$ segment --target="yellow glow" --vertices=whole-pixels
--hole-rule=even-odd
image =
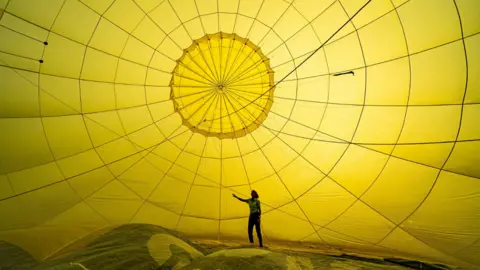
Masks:
[[[247,198],[252,188],[258,191],[262,205],[262,225],[266,241],[311,245],[362,254],[405,257],[472,268],[480,266],[479,245],[480,229],[480,34],[480,0],[181,0],[150,1],[140,0],[0,0],[0,240],[17,245],[41,260],[69,243],[106,226],[134,223],[156,224],[197,237],[226,241],[246,237],[247,208],[230,197],[232,192]]]

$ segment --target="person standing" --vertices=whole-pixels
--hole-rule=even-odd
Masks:
[[[232,194],[235,198],[243,202],[245,202],[249,204],[250,210],[250,214],[248,224],[248,235],[250,243],[254,243],[253,238],[253,227],[255,227],[260,246],[261,247],[263,247],[263,245],[260,225],[261,213],[261,209],[260,202],[258,194],[255,190],[251,190],[251,198],[249,199],[244,199],[240,198],[234,194]]]

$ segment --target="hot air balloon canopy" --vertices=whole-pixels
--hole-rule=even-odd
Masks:
[[[0,0],[0,242],[26,250],[36,261],[47,260],[75,242],[108,228],[137,224],[157,225],[198,240],[247,241],[248,206],[232,198],[232,193],[247,199],[256,189],[262,206],[261,226],[266,245],[278,244],[368,255],[406,258],[472,268],[480,266],[480,9],[480,1],[473,0],[37,0]]]

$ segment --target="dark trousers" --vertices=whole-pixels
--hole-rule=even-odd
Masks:
[[[262,239],[260,224],[260,214],[258,213],[252,213],[254,214],[250,214],[248,224],[248,234],[250,242],[251,243],[253,243],[253,227],[255,226],[256,231],[260,246],[263,246]]]

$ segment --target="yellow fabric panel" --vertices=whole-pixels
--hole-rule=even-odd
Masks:
[[[120,120],[125,131],[128,134],[132,133],[150,125],[152,121],[147,107],[144,106],[133,108],[118,110]]]
[[[278,174],[282,181],[294,198],[296,198],[302,195],[315,185],[319,180],[323,179],[325,175],[319,171],[313,166],[304,159],[302,158],[296,158],[289,166],[282,170],[278,172]]]
[[[130,60],[134,62],[139,63],[143,65],[148,65],[149,61],[154,50],[147,45],[139,41],[138,39],[134,38],[129,38],[123,50],[122,57],[126,59],[126,60]]]
[[[402,58],[400,59],[380,64],[371,66],[367,69],[367,87],[365,103],[369,105],[406,105],[408,100],[410,84],[410,70],[408,58]]]
[[[392,0],[392,2],[395,7],[399,7],[406,3],[407,2],[409,1],[407,0]]]
[[[458,26],[458,18],[454,2],[446,0],[437,1],[435,0],[423,0],[410,2],[398,8],[398,13],[403,26],[408,43],[410,53],[414,53],[461,38],[460,28]],[[417,19],[416,15],[422,14],[423,18],[421,21]],[[432,12],[431,5],[435,5],[435,12]],[[424,38],[425,34],[429,36],[428,38]]]
[[[143,66],[139,64],[135,64],[124,60],[119,60],[116,72],[116,76],[115,80],[117,83],[132,84],[140,84],[145,82],[146,67]]]
[[[204,158],[202,159],[201,159],[197,174],[203,177],[211,180],[215,182],[220,183],[221,181],[221,161],[218,159],[208,158]]]
[[[175,145],[168,141],[163,141],[163,143],[159,144],[152,153],[167,160],[171,162],[174,162],[181,151],[182,150],[175,146]]]
[[[52,230],[52,234],[47,238],[53,250],[47,256],[53,255],[53,253],[59,251],[57,247],[63,247],[69,245],[79,239],[81,239],[96,231],[108,226],[109,224],[102,216],[97,213],[85,202],[80,202],[70,209],[56,216],[35,228],[41,231],[49,228]],[[54,227],[61,227],[63,232],[59,234],[55,234]],[[78,225],[79,221],[88,219],[89,220],[80,226]],[[48,249],[44,250],[48,252]]]
[[[191,172],[195,172],[200,162],[200,157],[191,153],[183,151],[184,152],[181,152],[178,158],[176,163],[180,164],[183,167]]]
[[[104,144],[96,149],[100,156],[102,160],[106,163],[110,163],[118,160],[132,154],[136,153],[136,149],[132,143],[123,138],[117,139]]]
[[[182,50],[178,47],[178,45],[174,43],[171,38],[165,38],[159,46],[158,45],[157,51],[161,52],[162,53],[170,59],[174,61],[179,58],[182,54]]]
[[[455,139],[458,129],[461,110],[461,106],[420,106],[416,107],[412,107],[408,108],[404,126],[400,137],[399,142],[428,142],[451,141]]]
[[[278,20],[273,28],[273,30],[279,33],[279,37],[284,40],[286,40],[291,37],[301,29],[307,22],[301,15],[294,7],[290,6],[282,15],[281,19]]]
[[[480,44],[480,35],[476,35],[465,39],[465,46],[468,54],[469,68],[468,70],[469,80],[467,87],[467,91],[465,99],[465,102],[472,103],[480,101],[480,85],[480,79],[474,75],[480,73],[480,53],[477,49]]]
[[[203,30],[202,26],[202,22],[200,18],[196,18],[184,24],[185,29],[188,33],[193,39],[197,39],[202,37],[204,33]]]
[[[442,252],[425,243],[422,242],[415,238],[407,232],[400,228],[396,228],[389,236],[380,243],[380,247],[381,246],[387,247],[393,249],[398,252],[404,253],[409,257],[419,256],[426,260],[431,260],[436,261],[441,260],[445,260],[453,264],[459,264],[459,261],[449,256],[447,256]]]
[[[116,69],[117,69],[118,62],[116,58],[112,56],[91,48],[89,47],[85,54],[85,60],[83,64],[83,68],[81,78],[88,81],[105,82],[113,82],[115,78]]]
[[[219,14],[209,14],[211,15],[206,15],[202,17],[201,18],[204,29],[204,33],[211,34],[218,32],[219,32],[219,26],[218,24]]]
[[[108,170],[117,178],[123,174],[130,168],[138,162],[139,162],[142,157],[146,157],[146,153],[145,151],[143,152],[135,153],[128,155],[127,155],[109,163],[106,163],[107,165]]]
[[[389,13],[393,9],[392,2],[388,0],[377,0],[372,2],[364,11],[352,20],[356,27],[358,28],[362,27],[380,17],[385,14]],[[366,0],[360,1],[350,0],[342,2],[342,5],[346,11],[349,16],[351,16],[358,10],[367,2]]]
[[[178,25],[180,24],[180,22],[173,9],[171,5],[167,2],[164,2],[161,4],[150,13],[150,15],[152,18],[157,24],[164,32],[169,33]]]
[[[198,14],[196,8],[195,1],[193,0],[181,0],[179,1],[171,2],[171,5],[178,16],[182,22],[185,22],[190,20],[193,19],[198,16]]]
[[[241,202],[237,200],[232,200],[232,194],[236,194],[243,198],[247,198],[251,191],[250,187],[247,183],[247,185],[236,186],[234,187],[222,188],[221,192],[220,205],[221,203],[220,216],[222,220],[236,219],[240,217],[246,217],[248,214],[247,210],[249,206],[245,203]],[[267,199],[264,199],[264,195],[269,196],[262,193],[260,199],[263,203],[262,207],[262,211],[266,212],[272,208],[268,206],[269,203]]]
[[[293,1],[292,4],[306,19],[310,21],[314,19],[318,16],[330,6],[335,1],[333,0],[318,2],[314,0],[303,0],[299,1]]]
[[[235,22],[235,15],[233,14],[219,14],[219,30],[223,32],[232,32]]]
[[[49,257],[83,236],[111,224],[144,223],[158,225],[201,238],[222,241],[246,239],[248,205],[232,198],[232,193],[247,199],[252,189],[258,191],[262,207],[262,228],[266,245],[276,242],[306,244],[357,254],[415,259],[471,268],[479,267],[479,225],[480,131],[478,123],[480,112],[480,37],[479,2],[474,0],[344,0],[340,1],[288,0],[173,0],[65,0],[39,1],[12,0],[0,2],[0,239],[24,249],[40,260]]]
[[[21,55],[30,58],[40,58],[43,52],[43,48],[42,44],[34,40],[22,35],[19,35],[9,29],[10,25],[2,19],[2,24],[9,28],[0,27],[0,33],[3,37],[0,43],[0,49],[4,52],[9,52],[17,55]]]
[[[38,80],[38,74],[29,72],[12,70],[4,67],[0,67],[0,86],[2,90],[0,93],[0,114],[2,117],[37,116],[39,115],[39,109],[38,96],[39,96],[37,84]]]
[[[298,239],[304,236],[304,235],[314,233],[313,225],[307,221],[306,221],[302,212],[297,203],[293,202],[281,208],[280,207],[279,211],[274,211],[267,213],[262,216],[262,228],[264,231],[268,231],[268,235],[269,239],[284,240],[289,240]],[[283,224],[289,224],[289,229],[287,230],[282,226],[277,226],[277,224]],[[301,217],[302,219],[298,218]]]
[[[1,175],[0,178],[0,199],[2,199],[10,197],[15,194],[12,186],[7,177],[7,175]]]
[[[331,36],[333,32],[340,28],[348,19],[348,17],[339,2],[336,1],[330,5],[317,17],[316,17],[312,23],[312,25],[319,38],[322,43],[326,41]],[[334,37],[331,41],[337,40],[338,39],[353,31],[354,29],[352,24],[348,24],[347,26],[339,31],[338,35]]]
[[[75,191],[77,195],[84,199],[88,197],[108,182],[112,180],[114,177],[109,170],[105,167],[101,167],[101,168],[87,172],[69,179],[68,182]]]
[[[380,175],[376,180],[374,185],[362,196],[362,199],[371,206],[396,224],[404,220],[421,202],[427,195],[438,174],[438,170],[428,167],[401,160],[391,157]],[[404,195],[409,193],[409,197]],[[390,198],[386,202],[385,198]]]
[[[141,0],[137,2],[136,2],[140,8],[142,10],[146,13],[150,12],[154,8],[162,1],[154,0]]]
[[[84,172],[90,171],[97,168],[102,167],[103,163],[95,150],[89,150],[84,152],[83,152],[73,156],[68,157],[58,161],[58,165],[60,168],[64,176],[68,178],[72,176],[80,175]]]
[[[56,158],[61,158],[80,153],[92,147],[82,116],[64,116],[56,118],[50,117],[44,118],[42,120],[44,127],[46,137],[49,139],[49,145],[53,153]]]
[[[420,54],[415,55],[411,57],[412,75],[410,103],[415,105],[434,104],[461,104],[465,87],[466,74],[463,43],[460,41]]]
[[[186,200],[189,194],[190,188],[191,185],[168,176],[163,176],[157,187],[150,197],[149,201],[161,207],[171,211],[178,214],[181,214]]]
[[[53,157],[44,133],[42,120],[38,118],[26,118],[22,119],[1,119],[0,122],[0,134],[1,142],[0,147],[2,150],[0,154],[2,158],[2,163],[0,163],[0,173],[5,173],[23,169],[44,164],[53,160]],[[35,155],[30,154],[35,152]]]
[[[117,112],[112,111],[110,112],[106,112],[100,113],[90,114],[85,117],[84,118],[88,133],[92,141],[95,146],[99,146],[114,140],[118,138],[122,135],[125,135]]]
[[[286,166],[291,164],[297,156],[295,152],[291,150],[290,146],[286,144],[280,139],[273,139],[264,147],[262,149],[263,154],[267,157],[269,162],[272,169],[277,172],[281,170]]]
[[[237,140],[224,140],[221,142],[222,148],[222,158],[224,158],[224,161],[229,158],[234,157],[238,157],[240,154],[238,146]]]
[[[141,206],[141,207],[132,219],[132,223],[138,223],[155,224],[167,228],[172,229],[176,228],[178,220],[180,216],[179,215],[165,209],[156,206],[148,202],[147,202]]]
[[[248,179],[243,166],[243,162],[241,158],[231,158],[227,159],[222,159],[222,174],[223,182],[222,180],[223,185],[227,186],[234,185],[244,185],[248,183]]]
[[[334,231],[327,228],[324,228],[320,230],[319,229],[318,233],[322,239],[320,240],[315,239],[317,243],[320,241],[320,243],[326,243],[332,246],[336,246],[340,247],[345,250],[361,250],[368,253],[373,253],[388,254],[386,249],[382,247],[378,246],[374,246],[373,244],[364,241],[356,237],[351,237],[345,234]]]
[[[221,239],[243,239],[245,236],[246,227],[248,224],[248,219],[244,218],[242,219],[233,219],[223,220],[220,222],[220,226],[219,235]]]
[[[2,219],[2,223],[0,227],[2,231],[9,230],[14,230],[31,227],[43,222],[69,209],[80,201],[80,199],[65,181],[57,184],[45,187],[34,192],[27,193],[22,196],[15,197],[0,202],[0,210],[3,216],[8,216],[8,219]],[[57,196],[53,197],[51,192],[58,192]],[[18,211],[18,209],[22,209],[22,211]],[[48,208],[48,212],[44,210]]]
[[[355,134],[354,141],[360,143],[379,143],[394,144],[398,139],[400,131],[402,128],[404,117],[405,117],[406,109],[402,107],[392,107],[384,106],[380,107],[372,106],[366,106],[363,111],[359,126]],[[371,130],[376,130],[376,133],[371,133]]]
[[[156,27],[154,21],[149,17],[144,17],[140,23],[136,27],[132,34],[134,36],[145,43],[154,48],[155,48],[160,44],[162,39],[165,38],[165,33],[160,29]]]
[[[328,225],[327,227],[335,231],[349,235],[352,230],[356,230],[355,237],[358,239],[371,243],[381,240],[388,232],[394,228],[394,224],[389,221],[384,217],[360,201],[358,201],[349,208],[346,212],[337,219]],[[358,230],[359,227],[370,228],[367,230]]]
[[[110,6],[114,0],[82,0],[82,3],[89,7],[91,9],[100,14],[103,14]]]
[[[480,175],[480,169],[478,165],[480,160],[480,156],[476,154],[480,148],[480,141],[467,141],[465,142],[457,142],[454,148],[450,157],[445,165],[445,168],[452,171],[469,176],[473,176],[478,178]]]
[[[473,213],[478,212],[479,202],[479,198],[475,195],[479,190],[477,179],[447,172],[442,172],[430,194],[419,210],[403,223],[402,227],[416,237],[441,250],[448,252],[455,252],[467,247],[478,237],[474,234],[478,229],[479,223],[469,218]],[[437,205],[443,205],[439,209]],[[443,210],[449,210],[447,213]]]
[[[182,47],[182,48],[187,47],[190,45],[191,45],[191,40],[189,36],[189,34],[185,28],[177,26],[176,30],[175,30],[169,34],[169,36],[173,41],[174,39],[175,44]]]
[[[381,18],[369,25],[359,30],[359,36],[362,43],[362,47],[364,51],[367,64],[373,64],[385,61],[407,55],[407,49],[403,34],[402,28],[397,15],[392,12]],[[387,1],[376,1],[376,3],[384,3]]]
[[[343,185],[345,188],[357,196],[360,196],[371,184],[381,172],[384,165],[387,160],[388,156],[368,150],[368,149],[357,146],[349,146],[345,153],[341,158],[338,163],[334,168],[330,175],[332,179]]]
[[[345,211],[348,207],[354,203],[355,198],[343,188],[329,178],[325,177],[304,195],[298,199],[298,203],[300,204],[312,223],[323,226],[332,221]]]
[[[346,70],[358,68],[364,65],[364,58],[362,54],[362,47],[360,46],[360,42],[356,34],[350,34],[340,39],[334,43],[327,44],[325,47],[326,52],[329,66],[331,72],[338,72]]]
[[[2,66],[6,66],[14,68],[18,68],[22,70],[29,71],[38,72],[40,68],[40,63],[35,61],[35,62],[31,61],[30,59],[22,58],[17,57],[13,55],[4,53],[0,53],[0,62]]]
[[[341,157],[348,146],[347,144],[331,143],[326,142],[322,141],[312,140],[308,145],[302,155],[306,159],[323,172],[329,172],[335,164],[340,157]]]
[[[44,60],[44,65],[41,66],[42,73],[51,74],[73,78],[77,78],[80,76],[81,70],[86,48],[82,45],[56,34],[51,33],[48,38],[49,45],[45,49],[42,59]]]
[[[129,0],[117,0],[119,1],[114,1],[112,5],[108,8],[104,15],[108,19],[114,21],[121,28],[125,31],[131,32],[144,16],[143,12],[133,1]],[[125,9],[129,11],[128,14],[124,14]]]
[[[100,16],[79,1],[71,0],[67,0],[63,5],[61,10],[52,27],[52,31],[79,42],[83,44],[87,44],[91,37],[91,35],[99,20]]]
[[[133,215],[141,205],[142,201],[139,197],[119,181],[115,180],[110,182],[85,200],[93,209],[112,224],[119,224],[128,222]]]
[[[28,36],[32,37],[39,40],[46,40],[49,32],[45,29],[41,28],[30,22],[21,19],[8,13],[3,13],[0,17],[1,17],[0,24],[16,31],[24,33],[28,33]]]
[[[219,221],[217,220],[206,219],[190,217],[186,216],[182,216],[178,224],[177,229],[185,232],[190,235],[199,237],[204,238],[212,238],[218,235],[219,227]]]
[[[330,78],[326,76],[321,76],[328,74],[328,68],[325,56],[324,50],[323,49],[318,52],[312,56],[308,61],[304,62],[304,64],[298,68],[296,73],[299,78],[304,78],[312,76],[318,76],[313,78],[310,82],[316,79],[318,82],[319,86],[316,91],[310,91],[306,94],[314,95],[320,92],[320,96],[322,96],[328,88],[329,87],[322,88],[320,87],[322,83],[327,82]],[[297,62],[302,62],[300,61],[305,59],[309,56],[305,56],[304,59],[301,57],[297,59]],[[304,81],[300,80],[296,82],[300,84]],[[309,100],[314,100],[312,99],[306,99]],[[322,89],[323,91],[319,90]]]
[[[14,242],[23,247],[25,251],[34,254],[33,257],[37,260],[41,260],[55,252],[60,248],[66,245],[67,243],[78,239],[77,234],[79,232],[71,227],[63,228],[62,233],[60,234],[57,226],[39,226],[28,229],[22,229],[10,231],[7,233],[0,233],[0,237],[7,242]],[[39,245],[43,246],[43,249],[38,250]]]
[[[46,164],[8,174],[6,176],[11,185],[12,190],[16,193],[23,193],[38,188],[49,185],[56,182],[60,181],[64,179],[62,172],[59,167],[55,162],[51,162]]]
[[[353,104],[361,104],[364,102],[365,88],[365,70],[361,69],[355,71],[356,76],[351,78],[344,78],[338,79],[334,77],[330,80],[328,101],[332,103]]]
[[[474,140],[480,137],[480,125],[478,125],[478,119],[477,117],[480,113],[480,104],[470,105],[465,105],[463,108],[463,112],[460,132],[459,137],[460,140]]]
[[[82,80],[80,84],[82,105],[82,112],[86,113],[93,112],[112,110],[115,108],[115,100],[114,85],[105,83],[86,81]]]
[[[174,68],[176,63],[161,53],[157,52],[155,52],[152,59],[150,63],[150,66],[163,71],[170,71]]]
[[[187,200],[185,206],[183,213],[186,215],[199,216],[210,219],[220,219],[220,213],[219,204],[221,196],[222,195],[220,189],[216,187],[192,186]],[[198,209],[198,205],[202,205],[202,209]],[[231,196],[230,194],[227,195]],[[205,195],[208,194],[208,196]]]
[[[56,116],[76,114],[81,110],[80,105],[81,103],[79,85],[78,80],[71,79],[55,76],[41,75],[39,79],[39,88],[41,89],[39,97],[40,100],[41,116]]]
[[[460,0],[456,2],[457,6],[460,16],[462,23],[464,35],[467,36],[480,32],[480,24],[477,17],[478,13],[474,13],[480,8],[479,2],[472,0]]]
[[[328,135],[345,140],[350,141],[352,138],[362,111],[362,107],[357,106],[339,105],[333,104],[335,105],[328,105],[326,109],[324,118],[319,129],[322,132]],[[342,123],[342,125],[338,125],[338,121]]]
[[[41,26],[49,30],[62,6],[63,1],[59,0],[55,0],[51,2],[47,0],[36,1],[35,3],[31,3],[27,0],[18,0],[14,1],[11,1],[6,8],[6,11],[10,12],[33,23]],[[29,8],[23,8],[28,4]]]
[[[175,164],[174,164],[170,170],[168,171],[168,175],[177,180],[184,182],[188,184],[193,182],[195,178],[195,174],[190,170],[186,167]],[[211,178],[206,178],[209,179]]]
[[[243,160],[249,179],[253,182],[261,179],[271,175],[275,173],[274,169],[272,167],[260,149],[250,154],[243,156]]]
[[[265,178],[254,182],[250,181],[250,185],[253,190],[261,191],[260,198],[263,203],[271,207],[278,207],[285,204],[289,202],[293,199],[285,186],[276,174]],[[249,192],[247,192],[245,196],[248,196]]]
[[[180,126],[181,121],[181,117],[177,114],[169,114],[166,118],[159,121],[155,123],[156,125],[159,129],[162,134],[166,137],[170,137],[174,138],[175,134],[174,134]],[[147,113],[148,113],[144,108],[140,108],[135,111],[142,115],[143,119],[141,120],[146,120],[147,118]],[[134,124],[137,125],[139,124]]]
[[[309,142],[308,140],[305,140],[305,138],[313,138],[315,135],[315,131],[310,128],[305,127],[305,125],[296,124],[290,121],[285,126],[282,132],[278,134],[278,138],[280,139],[294,151],[297,153],[303,152]],[[299,132],[298,136],[294,136],[295,130],[298,130]]]
[[[428,144],[414,144],[396,145],[392,153],[393,156],[415,162],[438,168],[442,167],[449,155],[453,147],[453,143],[430,143]]]
[[[477,240],[476,242],[472,243],[468,248],[456,253],[456,256],[464,261],[472,262],[473,264],[478,265],[479,261],[479,259],[477,255],[480,249],[480,246]]]
[[[100,51],[116,56],[120,55],[128,38],[128,34],[122,31],[123,30],[109,21],[103,17],[98,24],[89,43],[89,47],[94,48]]]

